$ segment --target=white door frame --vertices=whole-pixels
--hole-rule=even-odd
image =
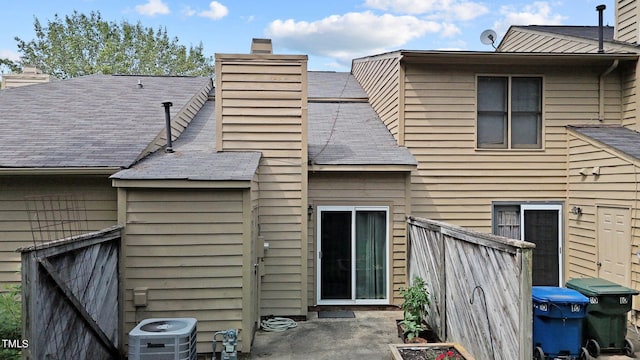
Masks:
[[[390,228],[389,215],[389,206],[317,206],[317,222],[316,237],[317,241],[316,250],[316,300],[318,305],[388,305],[389,303],[391,289],[390,260],[391,255],[389,237]],[[351,232],[351,262],[352,266],[351,275],[351,289],[352,299],[321,300],[321,286],[322,282],[321,269],[321,243],[322,239],[321,234],[321,216],[323,211],[350,211],[352,215]],[[355,243],[356,236],[355,217],[356,211],[385,211],[386,217],[385,247],[386,251],[385,269],[386,275],[386,299],[355,299],[356,289],[356,274],[354,266],[356,254]]]
[[[563,251],[563,215],[562,208],[564,207],[560,204],[528,204],[520,204],[520,225],[521,236],[520,238],[524,240],[525,228],[524,214],[526,210],[556,210],[558,213],[558,246],[559,276],[558,283],[561,287],[563,283],[563,270],[564,266]]]

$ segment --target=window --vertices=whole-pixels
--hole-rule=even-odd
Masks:
[[[477,148],[514,149],[538,149],[542,147],[542,79],[538,77],[481,76],[477,79]]]

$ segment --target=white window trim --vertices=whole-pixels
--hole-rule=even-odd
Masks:
[[[317,241],[316,248],[316,300],[318,305],[388,305],[391,293],[391,287],[390,262],[391,253],[389,237],[390,227],[389,206],[317,206],[317,222],[316,237]],[[321,215],[323,211],[350,211],[352,215],[351,238],[351,248],[352,264],[355,264],[355,211],[385,211],[386,215],[386,220],[385,246],[387,253],[385,264],[387,276],[386,277],[386,299],[355,299],[356,289],[356,276],[355,269],[352,268],[351,275],[351,288],[352,299],[326,300],[321,300],[321,264],[320,260],[321,256]]]

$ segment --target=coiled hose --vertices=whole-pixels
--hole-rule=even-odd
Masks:
[[[282,332],[288,329],[297,327],[297,323],[293,320],[288,318],[276,317],[266,319],[261,322],[261,327],[264,331],[273,332]]]

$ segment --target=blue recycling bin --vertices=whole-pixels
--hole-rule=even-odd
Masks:
[[[534,356],[535,360],[543,360],[549,358],[554,359],[558,357],[569,358],[578,358],[586,349],[581,348],[582,338],[583,322],[586,315],[586,309],[589,299],[576,290],[558,287],[542,286],[534,286],[532,290],[533,310],[533,336]]]

